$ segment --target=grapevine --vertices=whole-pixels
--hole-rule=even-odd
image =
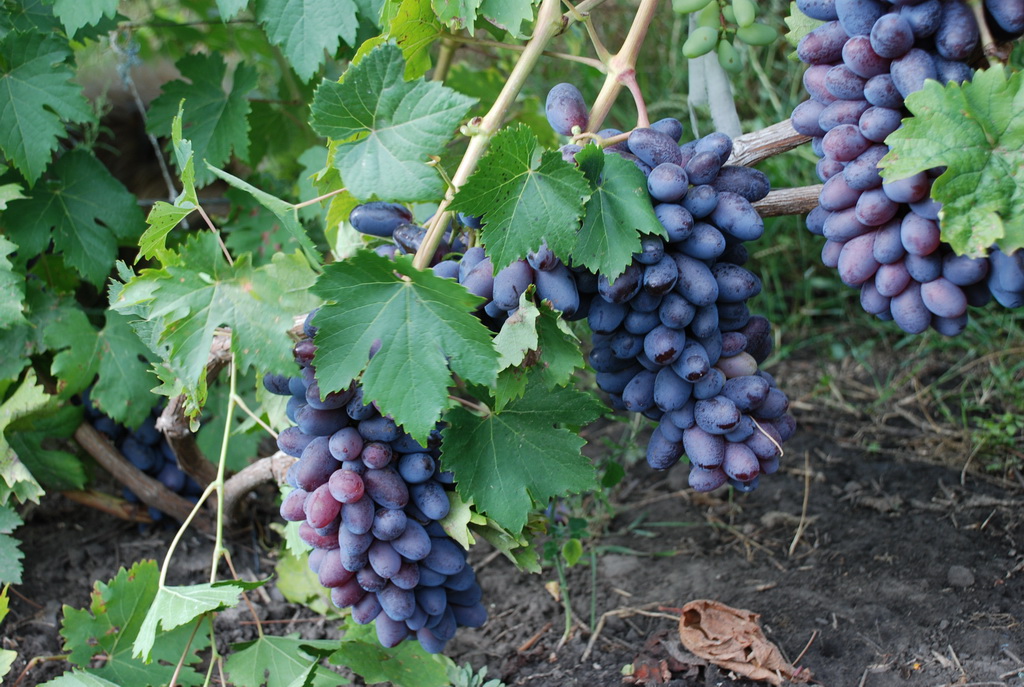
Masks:
[[[0,551],[0,583],[21,583],[21,552],[12,533],[31,503],[61,495],[130,522],[179,522],[163,563],[141,562],[97,585],[90,609],[66,609],[61,628],[71,669],[50,684],[202,684],[311,684],[335,679],[334,664],[373,682],[483,681],[442,656],[459,629],[485,627],[489,607],[471,555],[480,538],[524,572],[551,564],[551,520],[574,495],[599,493],[612,482],[584,452],[587,426],[602,416],[639,422],[647,467],[660,472],[688,462],[688,488],[743,499],[767,476],[791,467],[784,446],[799,431],[784,378],[768,373],[786,328],[757,313],[764,287],[757,260],[785,229],[766,218],[806,215],[806,230],[825,239],[820,262],[858,292],[862,309],[908,334],[962,334],[973,308],[1024,306],[1023,78],[1018,63],[1024,16],[1017,0],[796,0],[786,21],[806,96],[787,119],[743,134],[735,80],[780,38],[774,13],[751,0],[640,0],[616,33],[601,21],[614,10],[601,0],[447,3],[412,0],[292,4],[286,0],[207,0],[143,9],[109,0],[76,4],[6,0],[0,22],[0,337],[11,354],[0,363]],[[268,583],[236,569],[229,532],[253,507],[280,514],[281,559],[300,559],[328,600],[342,640],[308,640],[267,634],[248,595]],[[102,52],[148,157],[157,156],[150,181],[111,160],[117,109],[89,81],[87,64]],[[670,111],[642,73],[653,35],[667,21],[679,32],[689,108]],[[212,540],[208,580],[171,585],[175,553],[192,528]],[[256,641],[226,647],[213,622],[242,598],[254,618]],[[753,166],[794,149],[791,160],[815,159],[820,185],[798,186]],[[597,72],[597,78],[536,83],[559,60]],[[151,93],[144,85],[144,59],[155,53],[169,64]],[[270,683],[261,674],[268,654],[290,657]],[[559,583],[582,552],[556,554]],[[185,50],[177,33],[197,36],[201,50]],[[16,658],[0,649],[0,678]],[[574,626],[566,589],[566,642]],[[489,65],[473,72],[469,52]],[[18,684],[36,665],[25,658]]]

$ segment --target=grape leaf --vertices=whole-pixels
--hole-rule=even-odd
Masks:
[[[994,242],[1007,254],[1024,247],[1024,71],[1008,76],[1004,69],[996,67],[975,73],[973,81],[959,85],[951,83],[944,87],[934,80],[926,81],[924,88],[907,97],[906,106],[914,116],[904,120],[903,125],[885,140],[891,151],[878,163],[886,180],[900,179],[930,168],[946,166],[947,170],[933,182],[931,196],[943,205],[940,215],[942,238],[959,254],[984,256]]]
[[[333,161],[350,193],[361,199],[376,197],[388,200],[422,201],[435,200],[444,192],[444,184],[437,170],[427,164],[430,156],[439,154],[474,101],[436,82],[421,78],[408,82],[404,81],[405,61],[399,48],[391,43],[378,46],[345,72],[343,83],[324,81],[317,89],[313,99],[311,125],[318,134],[338,140]]]
[[[795,49],[803,37],[826,22],[809,17],[799,10],[795,2],[790,2],[790,10],[788,15],[784,21],[789,30],[785,35],[786,41]],[[791,58],[797,59],[795,52],[791,54]]]
[[[23,194],[21,185],[17,183],[0,184],[0,211],[6,210],[9,201],[27,198]]]
[[[72,311],[64,318],[48,326],[42,335],[47,348],[57,352],[51,365],[51,372],[56,379],[60,398],[66,399],[84,390],[96,380],[90,393],[90,399],[101,412],[117,421],[130,427],[138,427],[150,413],[153,398],[150,392],[156,381],[150,374],[150,352],[132,328],[127,316],[109,309],[105,314],[106,321],[102,329],[97,331],[82,311]]]
[[[229,655],[225,667],[233,685],[240,687],[288,687],[293,684],[309,685],[313,687],[330,687],[349,682],[320,664],[320,660],[337,650],[338,640],[305,640],[296,633],[283,637],[264,635],[254,641],[232,645],[233,652]],[[305,678],[302,683],[296,682],[301,678]]]
[[[6,329],[13,326],[27,323],[24,313],[25,309],[25,276],[13,271],[13,265],[7,256],[18,250],[18,246],[6,237],[0,234],[0,329]]]
[[[166,586],[160,585],[134,640],[132,648],[132,656],[148,662],[154,659],[153,651],[157,634],[164,634],[177,628],[183,628],[192,621],[208,613],[232,607],[237,603],[240,592],[262,586],[263,582],[249,582],[238,580],[225,580],[219,582],[177,586]]]
[[[136,262],[143,257],[147,258],[160,257],[161,262],[166,251],[166,238],[170,231],[199,206],[195,185],[194,155],[191,141],[182,137],[182,122],[184,101],[181,101],[171,124],[172,148],[182,187],[182,191],[175,200],[173,204],[161,201],[155,203],[146,219],[148,227],[139,240],[140,251],[136,258]]]
[[[593,193],[587,205],[583,225],[571,254],[574,264],[586,266],[592,272],[604,275],[611,281],[620,275],[631,262],[633,253],[640,251],[641,235],[654,235],[667,238],[665,230],[655,215],[649,198],[643,173],[631,162],[616,155],[605,155],[597,146],[588,146],[576,154],[576,159],[591,185]]]
[[[559,152],[538,150],[537,140],[526,125],[519,125],[496,133],[477,170],[459,190],[453,202],[453,209],[472,215],[484,215],[482,238],[496,270],[526,256],[528,251],[535,250],[544,242],[560,258],[567,259],[575,243],[575,237],[584,213],[583,205],[590,196],[590,189],[585,178],[576,167],[564,161]]]
[[[262,372],[288,373],[294,369],[287,330],[291,328],[295,314],[310,311],[317,303],[309,294],[315,275],[301,254],[277,254],[269,265],[254,268],[249,255],[239,256],[233,265],[228,265],[213,233],[205,232],[192,237],[163,269],[144,269],[136,276],[126,269],[122,272],[123,287],[115,283],[111,295],[111,307],[121,313],[141,316],[142,321],[133,324],[140,337],[164,363],[156,369],[165,386],[159,393],[185,393],[189,415],[195,415],[206,401],[205,367],[216,328],[229,326],[232,330],[231,351],[241,372],[253,367]]]
[[[119,0],[52,0],[54,13],[60,20],[68,36],[72,37],[82,27],[99,23],[104,17],[113,18],[116,13]]]
[[[3,551],[3,557],[0,557],[0,569],[7,565],[17,565],[17,579],[16,583],[20,583],[21,567],[14,556],[20,559],[22,555],[17,549],[17,542],[15,542],[13,551],[9,550]],[[18,655],[15,650],[0,649],[0,679],[8,674]],[[8,587],[3,585],[0,589],[0,625],[9,612]],[[4,518],[5,509],[0,506],[0,521]],[[0,549],[4,549],[3,539],[0,535]],[[7,579],[4,574],[0,572],[0,581]]]
[[[46,185],[34,189],[30,199],[11,201],[5,214],[7,234],[19,245],[19,255],[32,256],[45,252],[52,237],[55,250],[63,255],[68,265],[78,271],[85,280],[98,286],[106,280],[114,263],[119,245],[128,242],[134,243],[143,231],[143,217],[134,196],[90,153],[80,149],[67,153],[54,163],[51,170],[52,178]]]
[[[36,385],[35,371],[29,370],[18,388],[0,406],[0,484],[0,504],[8,504],[11,494],[22,503],[29,501],[38,502],[44,492],[34,477],[23,464],[9,443],[6,434],[8,427],[19,418],[44,407],[54,401],[41,386]]]
[[[208,632],[198,632],[192,638],[192,627],[186,625],[162,633],[148,664],[131,656],[132,646],[142,626],[146,613],[156,598],[159,580],[159,571],[154,560],[136,562],[129,570],[123,568],[107,583],[95,582],[89,609],[75,609],[65,605],[61,633],[65,641],[65,650],[70,652],[68,659],[72,664],[83,667],[94,676],[122,685],[137,687],[164,685],[169,682],[179,660],[184,655],[186,659],[177,680],[184,685],[202,685],[203,677],[192,668],[199,660],[196,652],[203,651],[209,644]],[[106,658],[98,668],[89,668],[98,654]]]
[[[65,451],[48,448],[53,441],[70,439],[82,420],[82,410],[79,406],[59,405],[55,402],[36,412],[19,418],[9,425],[5,434],[10,447],[16,452],[20,460],[44,488],[53,490],[80,489],[84,488],[88,480],[82,461],[74,455]]]
[[[330,598],[330,590],[321,585],[317,574],[309,569],[306,552],[299,554],[285,548],[279,555],[274,568],[276,589],[290,602],[302,605],[321,615],[328,615],[334,607]]]
[[[0,586],[8,584],[22,584],[23,567],[21,561],[24,556],[23,552],[19,549],[20,542],[11,535],[23,522],[15,510],[9,505],[0,505]],[[7,614],[8,602],[5,587],[0,594],[0,623]],[[5,674],[3,657],[0,655],[0,679]]]
[[[499,379],[495,391],[495,408],[499,411],[511,400],[521,397],[526,390],[528,378],[533,378],[550,388],[567,384],[570,380],[574,371],[584,366],[579,340],[557,311],[545,304],[535,305],[532,299],[533,287],[521,294],[519,308],[503,324],[501,329],[494,339],[494,344],[499,353]]]
[[[270,42],[281,47],[293,69],[305,81],[309,81],[325,61],[325,53],[332,55],[338,50],[340,40],[351,46],[355,42],[357,26],[357,6],[350,0],[258,0],[256,4],[256,18],[263,24]]]
[[[186,80],[176,80],[163,85],[161,94],[151,103],[147,117],[147,131],[156,135],[166,135],[170,130],[174,117],[180,110],[182,100],[186,100],[183,132],[190,140],[197,158],[216,166],[223,166],[230,160],[232,153],[242,161],[248,161],[249,129],[247,120],[251,107],[246,97],[257,85],[257,71],[250,65],[242,63],[234,71],[230,92],[225,92],[222,85],[226,72],[226,64],[220,55],[190,54],[177,61],[176,66]],[[208,184],[214,177],[205,167],[195,171],[195,182],[199,187]]]
[[[477,12],[483,0],[432,0],[431,4],[438,19],[441,23],[447,25],[452,32],[456,32],[462,29],[467,29],[471,36],[476,22]]]
[[[534,0],[483,0],[480,6],[480,13],[495,25],[508,31],[512,37],[521,39],[526,37],[522,29],[522,23],[532,21]]]
[[[448,425],[443,431],[442,460],[447,469],[453,470],[459,493],[472,496],[478,510],[512,533],[519,533],[526,524],[529,511],[553,497],[588,490],[596,486],[595,470],[590,460],[579,452],[586,441],[560,424],[583,425],[597,418],[602,412],[601,405],[590,395],[569,387],[550,389],[532,382],[522,398],[510,402],[501,412],[479,417],[460,407],[453,408],[445,416]]]
[[[249,194],[264,207],[275,215],[289,235],[295,239],[305,254],[309,264],[319,266],[321,262],[320,254],[305,228],[300,221],[299,216],[300,209],[296,205],[280,199],[253,186],[247,182],[227,172],[212,166],[207,166],[213,174],[233,187]]]
[[[374,400],[416,439],[425,441],[449,403],[448,394],[452,371],[471,383],[493,384],[497,371],[497,357],[487,328],[470,313],[482,302],[458,283],[412,267],[412,256],[398,256],[394,262],[364,249],[345,262],[328,265],[312,292],[327,302],[313,319],[319,328],[314,339],[318,347],[314,361],[322,391],[345,389],[361,372],[365,400]],[[376,339],[382,347],[368,363],[369,352]]]
[[[430,0],[401,0],[401,4],[394,7],[392,12],[382,12],[382,24],[389,26],[386,32],[362,43],[352,61],[353,64],[378,46],[392,40],[399,46],[406,61],[404,76],[406,80],[415,79],[425,74],[431,67],[430,47],[441,35],[442,28],[431,6]]]
[[[67,134],[63,121],[85,123],[94,121],[94,115],[78,84],[71,82],[75,72],[64,62],[71,54],[67,42],[54,36],[37,33],[22,33],[14,31],[0,38],[0,149],[33,186],[50,162],[52,152],[57,148],[58,140]]]
[[[381,647],[373,626],[349,624],[341,640],[341,646],[330,656],[329,661],[333,664],[345,666],[361,676],[366,684],[386,683],[408,687],[432,687],[449,684],[446,667],[451,661],[442,656],[428,654],[416,641],[406,641],[393,648]]]
[[[227,21],[232,19],[248,6],[249,0],[216,0],[217,8],[221,15],[222,20]]]
[[[55,678],[43,684],[42,687],[122,687],[121,685],[81,670],[76,669]]]

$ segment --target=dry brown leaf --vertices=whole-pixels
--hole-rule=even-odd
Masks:
[[[759,615],[746,610],[736,609],[712,600],[694,600],[683,606],[679,627],[680,640],[688,651],[721,667],[753,680],[766,681],[773,685],[781,685],[784,679],[794,682],[808,682],[811,674],[805,669],[797,670],[784,659],[776,646],[765,638],[758,622]]]

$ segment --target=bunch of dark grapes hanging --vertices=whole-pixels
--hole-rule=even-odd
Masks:
[[[415,637],[427,652],[439,653],[459,626],[479,627],[487,620],[481,590],[463,548],[447,535],[439,523],[449,512],[448,486],[452,483],[451,474],[441,469],[437,447],[420,445],[374,406],[363,402],[362,389],[356,384],[343,391],[321,395],[312,361],[315,351],[309,318],[306,327],[307,338],[297,343],[293,352],[302,374],[290,378],[268,374],[263,385],[273,393],[289,396],[286,415],[296,424],[280,432],[277,444],[282,451],[299,459],[289,470],[286,483],[293,488],[284,498],[280,513],[285,520],[299,523],[300,538],[312,547],[308,563],[339,608],[351,608],[351,618],[360,625],[374,621],[381,645],[392,647],[409,637]]]
[[[653,208],[668,237],[646,236],[628,268],[613,280],[599,274],[595,284],[579,282],[582,292],[594,291],[586,316],[594,335],[590,361],[599,387],[608,393],[614,407],[642,414],[658,422],[647,448],[647,461],[655,469],[667,469],[686,455],[690,462],[689,484],[698,491],[709,491],[728,483],[745,492],[756,488],[760,475],[777,472],[783,444],[796,428],[786,397],[769,374],[758,368],[773,349],[770,322],[749,312],[747,301],[761,291],[760,279],[742,266],[749,256],[743,243],[761,237],[765,225],[752,204],[770,191],[767,178],[758,170],[725,164],[732,152],[732,140],[720,132],[680,145],[683,128],[679,120],[668,118],[630,132],[625,141],[606,147],[605,152],[631,160],[644,173]],[[581,94],[569,84],[556,85],[547,101],[547,118],[556,132],[567,135],[587,124],[587,109]],[[564,145],[563,156],[571,161],[579,146]],[[623,132],[607,129],[597,133],[602,139],[620,136]]]
[[[117,422],[97,409],[90,400],[88,392],[82,394],[83,411],[88,422],[100,433],[107,437],[130,463],[145,474],[155,479],[172,492],[183,496],[194,503],[202,492],[200,485],[191,477],[181,470],[174,453],[163,434],[156,427],[156,420],[162,411],[162,405],[155,406],[137,429],[131,429]],[[148,507],[148,515],[154,523],[164,521],[165,513],[154,507]],[[122,493],[124,499],[131,503],[139,503],[139,497],[125,486]]]
[[[797,0],[797,7],[807,15],[826,22],[802,38],[796,53],[809,66],[802,78],[810,99],[797,106],[791,118],[797,132],[811,137],[814,150],[821,159],[816,169],[824,184],[817,207],[807,218],[808,230],[827,239],[822,250],[822,263],[836,270],[844,283],[859,288],[862,308],[884,320],[893,320],[902,330],[916,334],[930,327],[946,335],[956,335],[966,327],[969,305],[980,306],[993,299],[1009,309],[1024,306],[1024,250],[1008,256],[995,247],[984,259],[957,255],[940,237],[940,205],[929,196],[933,180],[944,170],[934,169],[900,180],[882,181],[877,164],[889,150],[884,141],[910,114],[903,103],[906,97],[922,88],[926,80],[962,83],[973,78],[969,60],[978,52],[979,26],[967,2],[960,0],[925,0],[899,2],[874,0]],[[1005,38],[1024,34],[1024,4],[1017,0],[986,0],[988,16]]]

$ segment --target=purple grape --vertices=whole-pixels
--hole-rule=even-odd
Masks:
[[[570,83],[560,83],[551,88],[547,95],[545,106],[545,113],[548,121],[553,130],[562,135],[566,136],[573,135],[573,127],[579,127],[580,132],[586,130],[588,118],[589,117],[586,102],[578,89]]]

